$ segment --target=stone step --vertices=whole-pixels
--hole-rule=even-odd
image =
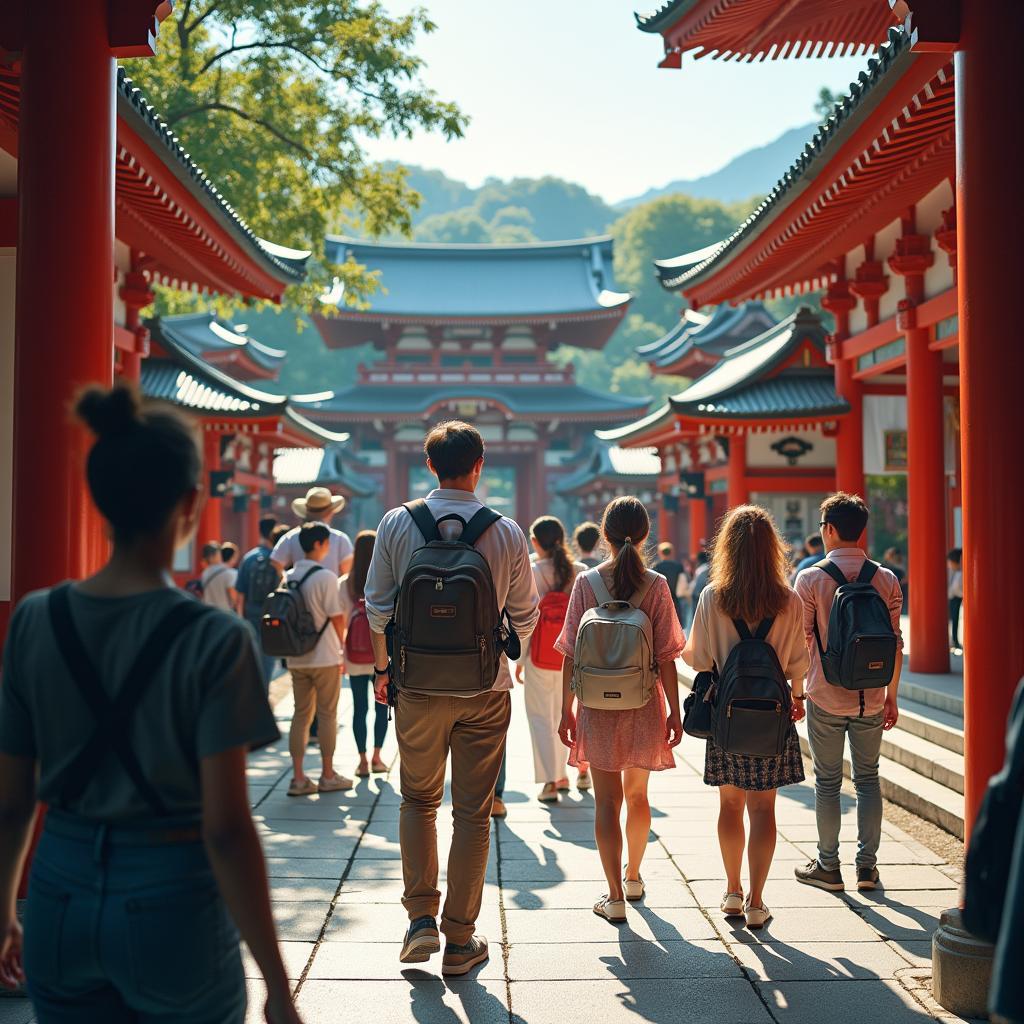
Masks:
[[[949,832],[962,840],[964,836],[964,803],[962,794],[929,776],[922,774],[883,753],[879,768],[881,792],[885,798]],[[797,724],[801,746],[805,754],[809,754],[806,733],[806,723],[802,722]],[[852,779],[852,767],[848,753],[844,752],[844,776]],[[906,755],[909,759],[913,755],[909,750]]]
[[[900,698],[957,716],[962,720],[964,706],[962,677],[952,676],[918,676],[912,673],[906,673],[901,679],[899,690]]]
[[[907,698],[901,688],[899,702],[900,715],[896,730],[913,734],[955,753],[963,754],[964,744],[963,721],[962,717]]]
[[[881,752],[883,756],[962,795],[964,791],[964,759],[962,753],[957,753],[906,730],[897,727],[883,735]],[[902,723],[905,712],[901,709],[900,718]]]

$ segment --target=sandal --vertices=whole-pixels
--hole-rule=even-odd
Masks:
[[[592,782],[589,770],[584,769],[579,771],[577,781],[577,788],[581,791],[586,791],[590,790],[592,786]]]
[[[354,773],[356,778],[367,778],[370,776],[370,772],[369,768],[361,765],[357,767]]]
[[[594,913],[613,923],[624,923],[626,920],[626,904],[624,899],[614,900],[607,895],[605,895],[594,905],[593,909]]]
[[[566,793],[570,792],[570,786],[568,778],[564,778],[556,781],[554,784],[558,793]]]
[[[343,791],[352,788],[354,784],[352,780],[340,775],[334,775],[333,777],[327,778],[321,777],[316,787],[320,793]]]
[[[560,798],[556,784],[553,781],[545,784],[538,796],[538,800],[543,803],[558,803]]]
[[[772,918],[772,914],[769,908],[762,902],[761,907],[755,907],[748,903],[745,908],[744,914],[747,928],[754,930],[760,929]]]
[[[300,784],[293,778],[287,791],[288,797],[296,797],[314,795],[317,791],[317,786],[310,777],[305,777]]]
[[[386,774],[389,770],[387,765],[382,761],[374,761],[371,765],[371,772],[375,774]]]
[[[733,917],[744,916],[744,894],[741,892],[728,892],[723,895],[720,907],[723,914],[727,917]]]

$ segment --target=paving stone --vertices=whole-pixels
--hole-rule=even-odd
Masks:
[[[741,918],[715,919],[715,924],[729,941],[743,943],[775,942],[800,943],[827,941],[856,943],[865,942],[877,942],[879,938],[878,932],[847,907],[830,909],[802,908],[787,911],[780,909],[764,928],[756,931],[747,929]]]
[[[478,981],[471,976],[463,979],[442,980],[431,978],[391,981],[306,981],[298,995],[297,1007],[306,1024],[334,1024],[360,1006],[376,1024],[407,1024],[411,1021],[445,1024],[509,1024],[505,982],[501,981]]]
[[[388,904],[339,903],[335,907],[324,936],[324,942],[367,943],[386,943],[400,940],[409,924],[407,913],[400,903]],[[501,942],[502,932],[499,906],[495,902],[483,906],[477,925],[482,933],[497,943]]]
[[[905,890],[913,891],[922,890],[948,890],[955,893],[960,884],[936,866],[926,865],[896,865],[886,867],[882,879],[884,890],[890,892]],[[848,887],[855,878],[854,872],[851,870],[843,873]],[[952,898],[952,904],[956,903],[955,894]]]
[[[605,881],[582,881],[573,879],[549,884],[533,883],[528,886],[504,888],[505,910],[559,909],[590,909],[607,887]],[[680,878],[653,879],[644,872],[647,890],[646,895],[639,905],[655,908],[670,907],[697,907],[696,901]]]
[[[845,890],[843,898],[852,905],[879,908],[883,907],[902,908],[923,908],[945,910],[957,904],[957,892],[946,889],[898,890],[887,891],[885,889],[870,891],[859,891],[854,888]]]
[[[894,978],[897,972],[906,968],[907,961],[883,942],[773,942],[755,943],[736,942],[731,945],[732,951],[751,975],[765,981],[813,981]]]
[[[741,971],[723,943],[719,941],[664,940],[659,942],[627,941],[612,942],[566,942],[555,948],[549,943],[516,943],[510,946],[508,971],[511,981],[558,981],[742,977]]]
[[[575,910],[511,910],[506,907],[505,916],[507,940],[513,947],[519,943],[561,943],[569,939],[581,943],[646,940],[711,940],[718,936],[700,911],[692,908],[648,908],[632,904],[627,909],[627,922],[619,925],[613,924],[593,913],[592,908]]]
[[[684,1021],[688,1024],[770,1024],[772,1020],[749,983],[744,979],[724,978],[701,978],[697,979],[616,980],[608,981],[511,982],[512,1024],[583,1024],[590,1021],[606,1024],[636,1024],[641,1021],[658,1022]]]
[[[279,902],[273,901],[271,905],[279,939],[306,942],[314,942],[318,940],[326,917],[329,905],[325,903]]]
[[[339,879],[304,877],[286,878],[270,877],[271,900],[283,902],[320,902],[329,905],[335,894],[340,880],[340,874]]]
[[[300,977],[315,947],[314,942],[288,941],[281,941],[279,944],[288,979],[295,981]],[[242,942],[242,956],[246,979],[255,979],[262,978],[259,968],[244,942]]]
[[[922,968],[930,968],[932,964],[932,941],[922,941],[906,941],[892,944],[896,951],[910,962],[911,966]]]
[[[438,954],[426,963],[415,965],[404,965],[399,960],[402,942],[324,942],[319,946],[308,976],[312,980],[354,980],[367,979],[399,982],[433,979],[441,980],[442,955]],[[472,972],[471,979],[504,981],[504,964],[500,936],[487,935],[490,945],[490,959]],[[442,935],[441,940],[443,949],[444,939]]]
[[[930,941],[932,934],[938,926],[940,910],[936,908],[923,909],[910,906],[870,906],[858,904],[855,911],[884,937],[896,941]]]
[[[889,865],[922,864],[936,865],[944,863],[943,858],[919,844],[913,844],[884,839],[880,844],[878,852],[878,861],[880,869]],[[808,859],[817,855],[817,843],[804,841],[796,844],[801,853]],[[844,845],[841,841],[840,854],[847,856],[852,860],[856,850],[855,839]]]
[[[791,877],[787,879],[779,879],[771,880],[765,890],[765,899],[773,909],[798,908],[835,908],[842,900],[838,895],[799,883]],[[714,880],[696,880],[689,883],[699,905],[711,909],[717,916],[725,887],[724,877]]]
[[[347,859],[336,857],[312,858],[297,858],[288,856],[269,855],[265,857],[268,874],[271,879],[332,880],[336,885],[346,867]]]
[[[885,1024],[923,1024],[933,1019],[896,980],[869,981],[865,980],[838,985],[831,981],[760,982],[757,986],[778,1024],[850,1024],[862,1024],[866,1021],[879,1021]]]
[[[34,1024],[34,1011],[31,1001],[27,998],[17,997],[4,995],[0,997],[0,1024]]]

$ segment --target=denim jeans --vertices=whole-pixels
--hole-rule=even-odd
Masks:
[[[369,675],[350,675],[349,680],[353,698],[353,732],[359,754],[366,754],[368,734],[367,718],[372,690],[373,677]],[[388,727],[388,706],[374,701],[374,747],[379,748],[383,746]]]
[[[879,762],[884,714],[864,717],[832,715],[807,700],[807,732],[815,774],[815,794],[819,863],[825,870],[839,870],[839,839],[841,820],[840,796],[843,774],[843,757],[845,742],[849,736],[854,785],[857,797],[858,847],[856,868],[875,868],[881,835],[882,803],[879,782]]]
[[[503,797],[506,781],[507,759],[507,752],[503,754],[495,788],[495,796],[499,799]]]
[[[28,989],[40,1024],[244,1024],[246,993],[238,934],[222,901],[201,841],[154,843],[138,827],[107,827],[51,809],[32,866],[25,922],[24,958]],[[177,819],[145,822],[148,828],[163,830],[196,825]]]

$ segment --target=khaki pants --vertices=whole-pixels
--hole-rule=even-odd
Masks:
[[[449,751],[452,759],[452,794],[454,829],[447,874],[448,890],[440,926],[450,943],[463,945],[472,937],[480,910],[489,849],[491,808],[496,779],[502,762],[512,706],[508,692],[493,692],[470,698],[400,693],[395,715],[396,732],[401,758],[401,781],[400,838],[404,883],[403,903],[410,919],[437,915],[440,902],[436,818],[442,800]]]
[[[332,758],[335,750],[337,729],[337,708],[341,685],[340,665],[323,667],[290,669],[294,695],[294,711],[289,734],[289,751],[293,759],[301,763],[309,738],[309,730],[315,711],[318,721],[318,740],[323,757],[328,760]]]

